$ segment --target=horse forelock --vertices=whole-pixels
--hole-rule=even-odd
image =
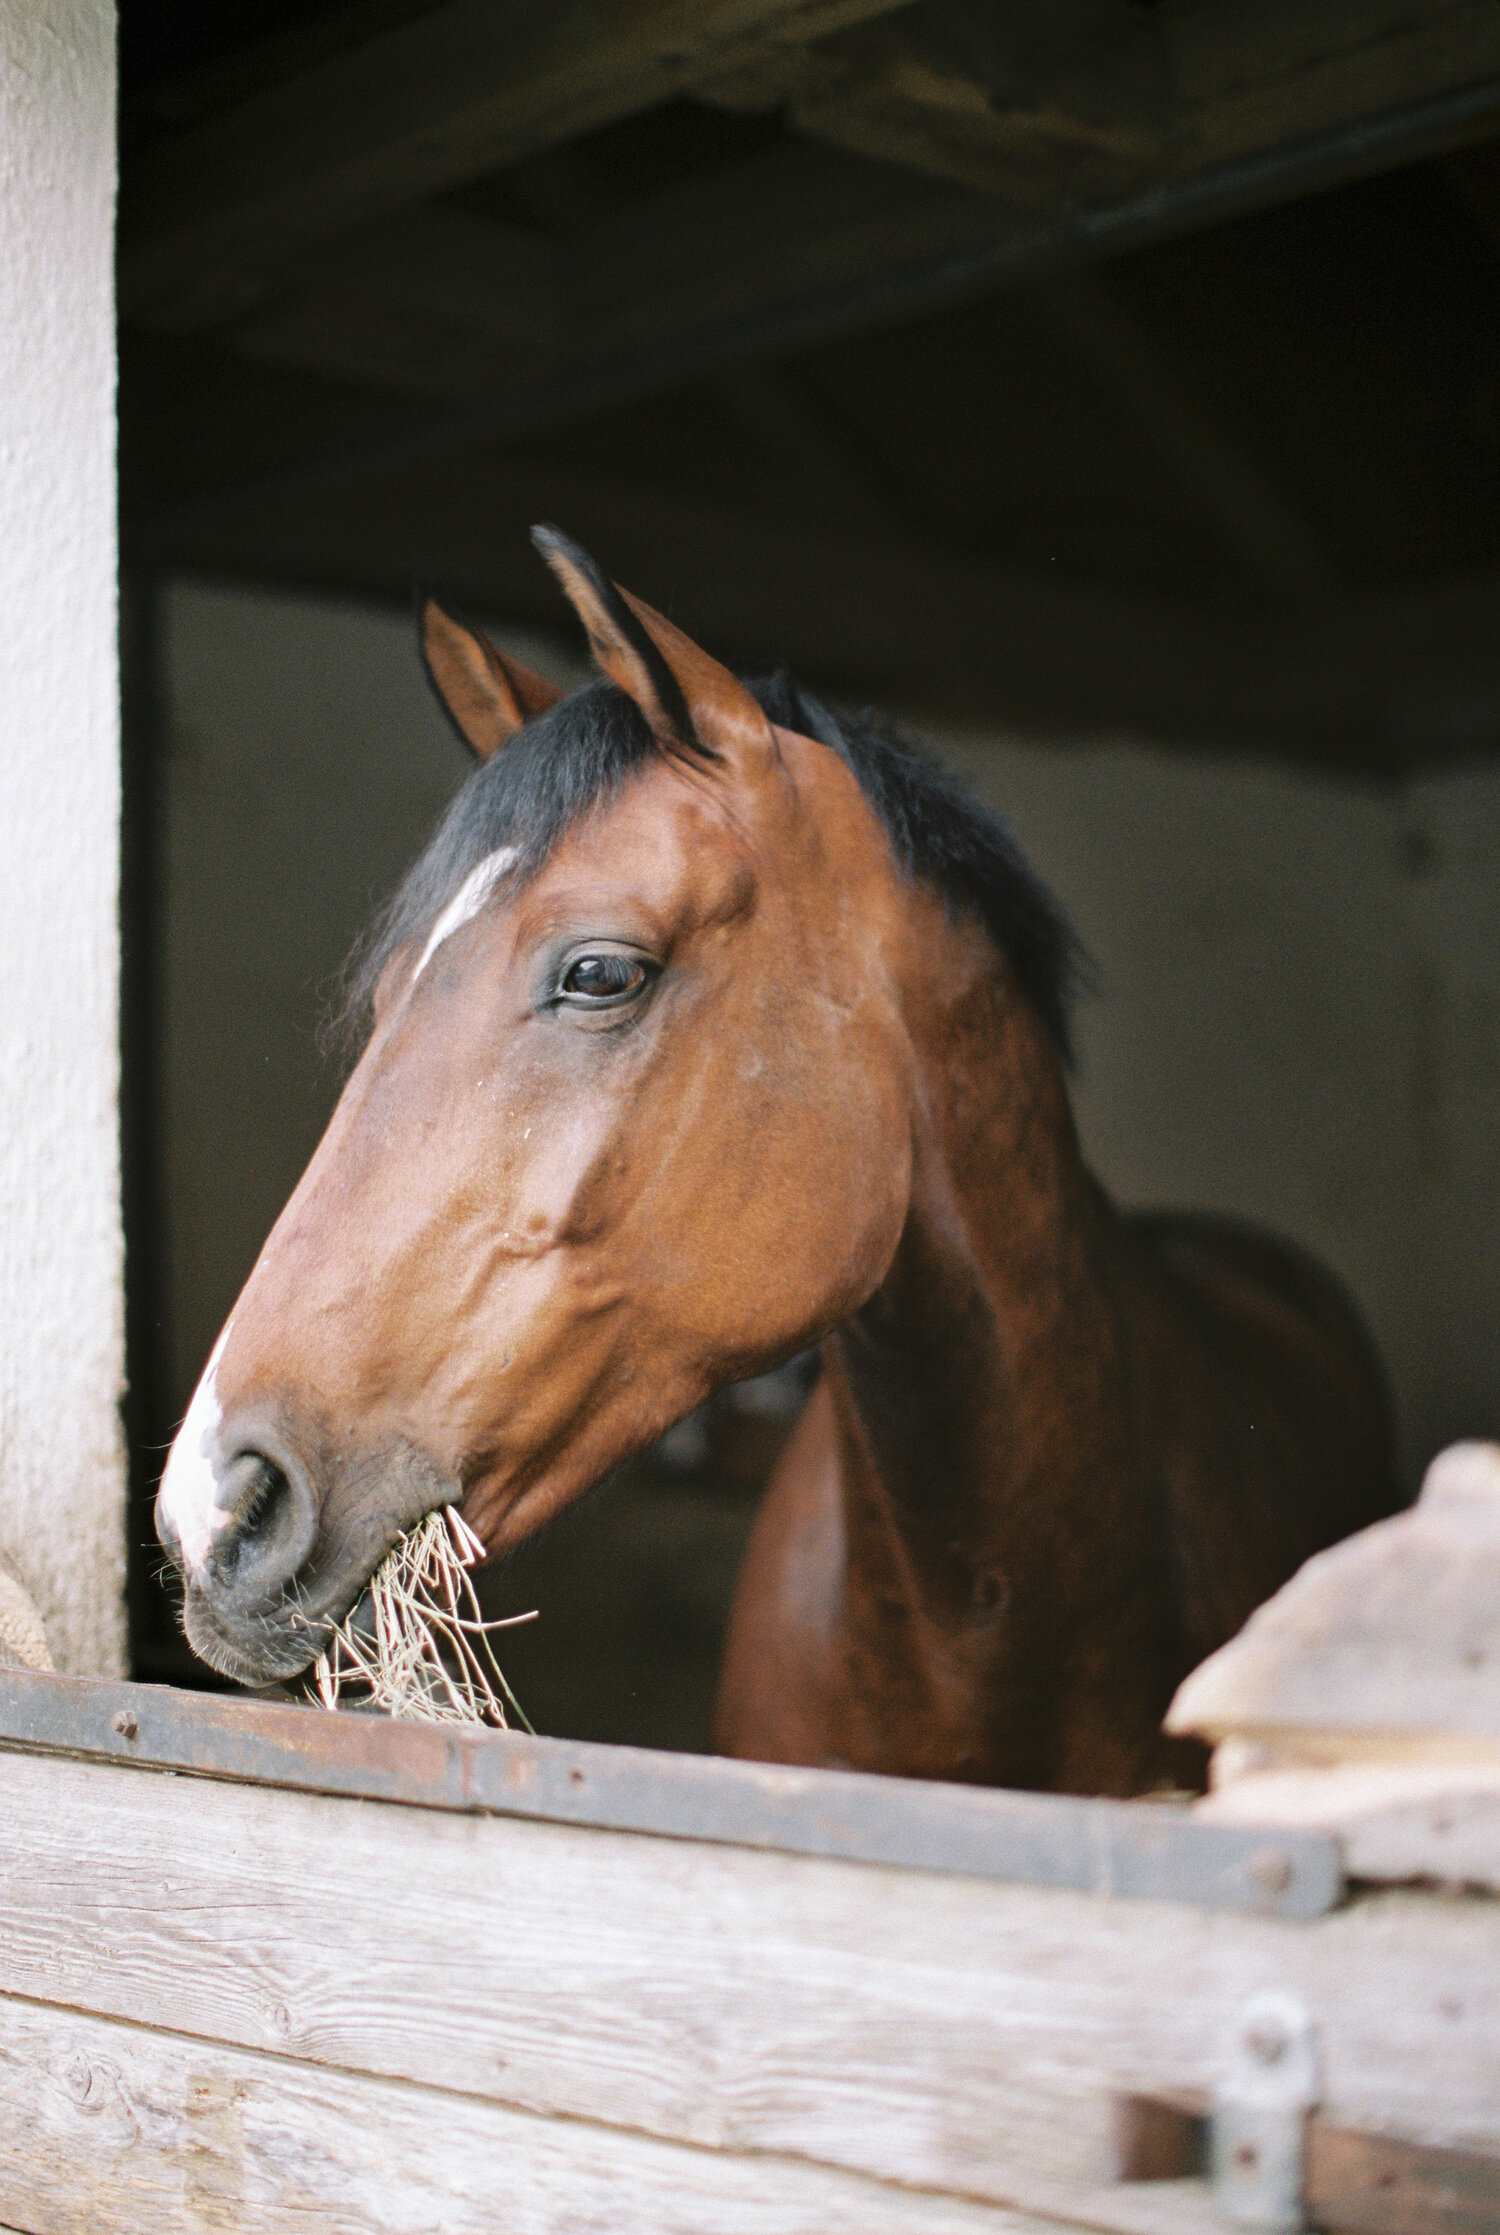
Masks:
[[[410,947],[420,955],[416,976],[439,944],[445,919],[451,932],[499,891],[518,891],[544,866],[560,839],[592,809],[610,799],[630,773],[658,751],[650,729],[628,694],[606,680],[596,679],[520,729],[504,748],[472,771],[445,812],[426,848],[361,937],[343,971],[329,1036],[347,1057],[356,1055],[369,1033],[376,988],[392,957]]]
[[[661,751],[643,714],[624,690],[600,677],[526,724],[500,752],[474,770],[445,813],[431,841],[360,940],[343,974],[329,1036],[352,1058],[368,1035],[376,986],[394,955],[414,946],[420,954],[415,979],[443,939],[503,889],[512,894],[537,875],[567,832],[617,793],[629,775]],[[853,716],[834,710],[782,671],[746,684],[771,721],[817,740],[838,753],[854,774],[904,874],[936,886],[952,906],[978,915],[1066,1056],[1069,1047],[1071,996],[1087,975],[1086,959],[1059,905],[1026,860],[1005,822],[973,798],[933,757],[871,713]]]

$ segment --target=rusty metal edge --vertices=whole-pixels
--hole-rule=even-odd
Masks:
[[[1287,1919],[1320,1917],[1342,1900],[1345,1884],[1340,1845],[1328,1834],[1207,1825],[1169,1806],[977,1788],[421,1724],[154,1686],[0,1670],[0,1749],[24,1749],[155,1770],[456,1812],[485,1813],[962,1875],[1122,1898],[1163,1900]]]

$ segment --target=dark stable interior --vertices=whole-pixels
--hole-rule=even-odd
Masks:
[[[740,667],[788,661],[816,688],[1059,740],[1113,730],[1202,755],[1258,753],[1378,785],[1496,755],[1500,721],[1500,14],[1327,0],[908,0],[784,7],[619,7],[607,32],[523,0],[479,10],[466,1],[121,0],[121,469],[127,731],[125,1058],[134,1648],[140,1673],[196,1683],[148,1544],[150,1493],[181,1399],[163,1368],[158,1051],[165,1022],[158,881],[163,697],[158,588],[174,576],[323,591],[404,607],[420,578],[480,610],[559,630],[565,613],[524,532],[555,516],[627,581]],[[728,1393],[518,1557],[501,1586],[505,1605],[547,1603],[549,1622],[514,1637],[507,1664],[540,1729],[663,1745],[706,1746],[714,1661],[739,1545],[798,1398],[795,1378]]]

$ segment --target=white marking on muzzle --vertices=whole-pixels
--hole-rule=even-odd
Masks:
[[[474,917],[483,906],[501,877],[517,858],[518,848],[510,846],[497,849],[482,861],[470,874],[436,921],[411,981],[413,988],[439,946]]]
[[[176,1536],[184,1565],[195,1572],[206,1566],[215,1532],[231,1518],[216,1506],[218,1477],[212,1454],[223,1415],[216,1393],[216,1371],[234,1322],[229,1321],[221,1332],[171,1449],[159,1493],[160,1508]]]

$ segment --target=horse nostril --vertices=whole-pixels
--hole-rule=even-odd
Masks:
[[[316,1511],[310,1488],[278,1461],[254,1448],[241,1451],[227,1471],[217,1499],[224,1518],[216,1539],[214,1563],[223,1581],[272,1592],[287,1585],[312,1551],[316,1533]]]
[[[289,1494],[290,1486],[285,1471],[263,1455],[259,1455],[259,1468],[238,1520],[237,1541],[242,1545],[260,1533],[273,1517],[273,1508]]]

